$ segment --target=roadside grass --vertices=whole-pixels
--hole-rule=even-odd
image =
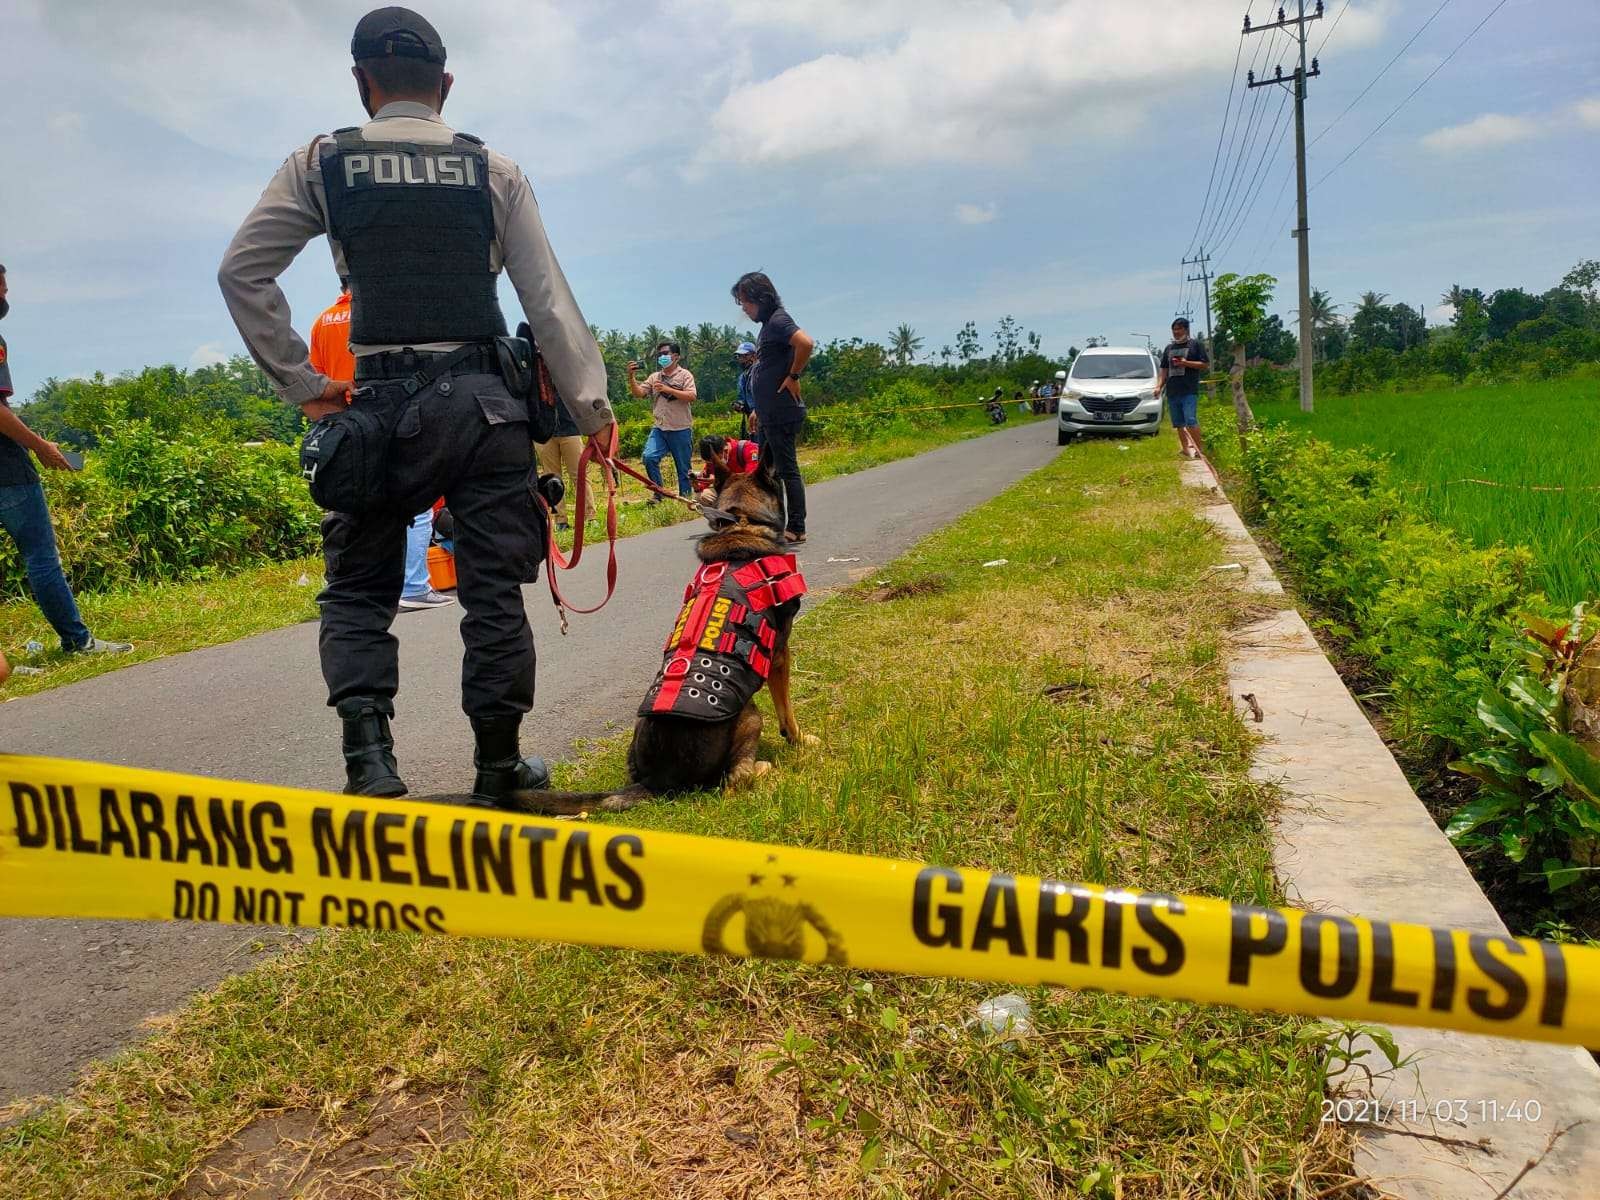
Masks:
[[[23,1111],[0,1135],[0,1194],[25,1200],[72,1195],[200,1196],[204,1168],[241,1171],[240,1147],[288,1110],[319,1122],[321,1145],[359,1141],[387,1096],[457,1097],[467,1113],[457,1137],[416,1138],[400,1172],[364,1175],[360,1195],[425,1197],[824,1196],[1356,1197],[1368,1194],[1351,1180],[1345,1136],[1317,1120],[1325,1060],[1315,1028],[1295,1019],[1052,988],[1026,988],[1036,1032],[1009,1044],[958,1031],[993,985],[555,945],[342,932],[323,936],[196,999],[140,1046],[90,1071],[72,1097]],[[794,640],[796,709],[820,746],[796,752],[780,745],[769,711],[764,752],[779,768],[748,791],[650,803],[626,815],[628,824],[894,855],[1078,880],[1271,901],[1269,791],[1248,777],[1253,740],[1227,702],[1222,638],[1253,603],[1207,574],[1218,544],[1179,489],[1167,438],[1120,452],[1113,444],[1081,446],[800,619]],[[563,786],[614,786],[622,780],[622,738],[561,770]],[[304,1152],[280,1146],[304,1189],[321,1177]]]
[[[1419,505],[1481,547],[1523,544],[1533,549],[1544,591],[1553,599],[1568,605],[1600,595],[1600,448],[1590,431],[1600,378],[1583,372],[1565,378],[1414,392],[1318,396],[1313,414],[1302,414],[1294,400],[1255,403],[1257,418],[1305,430],[1338,446],[1364,445],[1390,457],[1393,479],[1411,487]],[[1217,406],[1216,417],[1231,424],[1231,407]]]
[[[318,617],[315,598],[323,583],[320,557],[268,565],[214,579],[143,586],[125,591],[81,594],[77,598],[86,623],[101,638],[132,642],[136,650],[127,656],[68,656],[59,651],[59,640],[30,599],[0,603],[0,647],[12,665],[38,668],[43,674],[16,674],[0,688],[0,701],[28,695],[142,662],[235,640]],[[807,447],[799,455],[808,483],[816,483],[993,431],[985,416],[962,414],[927,429],[892,428],[889,434],[862,444]],[[672,501],[648,506],[646,488],[624,475],[619,490],[619,538],[697,518],[688,510]],[[585,530],[589,547],[604,541],[603,491],[597,499],[598,515]],[[676,486],[671,459],[662,464],[668,488]],[[46,650],[31,655],[24,650],[29,641],[39,641]],[[563,532],[557,541],[565,551],[571,550],[572,534]],[[599,488],[599,472],[592,472],[591,482]]]
[[[227,642],[317,617],[315,597],[322,583],[322,560],[310,558],[251,569],[243,573],[207,580],[149,585],[123,591],[80,594],[77,601],[86,624],[100,638],[132,642],[136,649],[126,656],[66,655],[59,649],[59,639],[30,599],[0,604],[0,644],[13,668],[29,665],[45,672],[40,675],[14,674],[0,689],[0,699],[7,700],[78,681],[141,662]],[[43,652],[28,654],[23,648],[32,639],[46,647]]]

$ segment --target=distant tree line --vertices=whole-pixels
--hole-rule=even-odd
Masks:
[[[1492,379],[1523,375],[1554,377],[1593,359],[1600,330],[1600,261],[1586,258],[1569,270],[1557,285],[1539,294],[1513,286],[1490,291],[1456,283],[1439,297],[1453,311],[1449,324],[1429,325],[1423,312],[1403,302],[1391,302],[1385,293],[1366,291],[1350,306],[1339,304],[1324,290],[1315,289],[1310,300],[1313,352],[1318,379],[1336,391],[1360,390],[1440,376],[1456,384],[1472,378]],[[1295,333],[1278,314],[1262,320],[1245,346],[1246,363],[1253,367],[1270,364],[1291,369],[1298,362],[1299,344]],[[1219,319],[1214,338],[1219,365],[1229,366],[1234,338]]]

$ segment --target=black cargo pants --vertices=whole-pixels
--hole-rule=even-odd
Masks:
[[[463,636],[462,706],[469,718],[523,715],[531,709],[534,691],[535,653],[521,586],[536,579],[545,544],[544,519],[527,491],[532,452],[526,402],[511,395],[498,374],[471,373],[445,376],[408,398],[398,383],[372,382],[358,387],[355,403],[393,404],[400,414],[390,452],[387,491],[394,504],[367,515],[328,513],[322,524],[327,585],[321,594],[320,658],[331,706],[356,695],[393,699],[398,690],[398,642],[390,632],[403,584],[407,528],[413,516],[444,495],[456,524],[454,544]]]

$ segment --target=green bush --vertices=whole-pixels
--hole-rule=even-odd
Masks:
[[[296,450],[282,444],[243,445],[216,431],[201,430],[179,439],[162,435],[147,421],[133,421],[113,434],[101,434],[99,451],[89,453],[82,473],[44,472],[44,481],[66,573],[77,591],[101,591],[134,582],[189,579],[261,563],[303,556],[317,551],[320,515],[299,475]],[[0,598],[23,596],[26,578],[15,544],[0,538]]]
[[[1452,532],[1432,523],[1389,483],[1384,461],[1361,449],[1338,449],[1299,433],[1270,427],[1249,436],[1240,462],[1248,483],[1247,505],[1277,543],[1301,592],[1332,617],[1335,629],[1384,682],[1397,735],[1422,754],[1477,750],[1483,735],[1475,717],[1478,698],[1517,663],[1520,613],[1550,614],[1553,608],[1532,583],[1534,560],[1522,547],[1474,549]]]

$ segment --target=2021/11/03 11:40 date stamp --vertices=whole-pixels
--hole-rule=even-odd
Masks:
[[[1392,1126],[1427,1123],[1464,1124],[1470,1122],[1491,1123],[1515,1121],[1535,1123],[1542,1119],[1542,1104],[1536,1099],[1506,1101],[1490,1098],[1425,1100],[1417,1098],[1394,1100],[1344,1097],[1322,1099],[1321,1122],[1328,1123]]]

